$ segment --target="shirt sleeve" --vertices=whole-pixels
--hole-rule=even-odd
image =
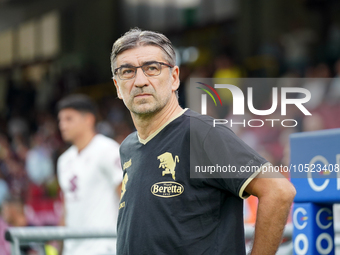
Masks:
[[[111,146],[105,150],[103,154],[102,161],[102,167],[105,173],[108,177],[111,183],[114,187],[118,186],[121,182],[122,181],[123,171],[122,171],[120,159],[119,154],[119,147],[118,145],[116,146]]]
[[[267,163],[267,160],[262,157],[254,150],[245,143],[228,128],[223,126],[216,126],[216,128],[211,128],[208,133],[203,142],[204,150],[211,164],[215,166],[217,165],[222,167],[225,166],[229,170],[219,176],[221,177],[209,181],[220,188],[228,190],[233,194],[243,199],[247,198],[249,195],[244,192],[245,189],[252,179],[256,177],[261,171],[262,166]]]

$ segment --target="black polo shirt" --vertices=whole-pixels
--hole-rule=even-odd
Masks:
[[[260,166],[268,162],[241,140],[226,126],[212,127],[212,117],[203,116],[188,109],[164,125],[146,140],[140,139],[135,131],[125,139],[120,148],[121,159],[124,175],[121,199],[119,209],[117,237],[117,255],[124,255],[200,255],[245,254],[245,247],[243,217],[243,198],[248,197],[243,191],[247,185],[257,174],[252,172],[239,172],[235,178],[203,178],[190,178],[190,166],[193,170],[193,164],[202,165],[233,165],[237,167],[248,164]]]

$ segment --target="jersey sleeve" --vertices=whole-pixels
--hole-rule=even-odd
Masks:
[[[215,178],[209,181],[220,188],[228,190],[233,194],[243,199],[247,198],[249,195],[243,191],[252,179],[256,177],[261,171],[262,166],[269,162],[261,156],[238,137],[233,131],[226,127],[220,126],[215,128],[211,128],[204,139],[203,144],[204,150],[212,165],[226,166],[229,169],[233,169],[233,171],[229,171],[225,174],[221,175],[221,178]],[[257,169],[257,171],[250,171],[245,169]]]
[[[123,172],[122,171],[120,159],[119,154],[119,148],[118,144],[116,147],[113,143],[113,145],[106,149],[102,156],[102,167],[105,173],[114,187],[118,186],[121,183],[122,179]]]

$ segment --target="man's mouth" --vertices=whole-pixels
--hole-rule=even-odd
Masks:
[[[153,95],[149,94],[150,93],[140,93],[142,94],[138,94],[134,97],[139,98],[145,98]]]

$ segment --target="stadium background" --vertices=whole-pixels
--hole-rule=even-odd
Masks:
[[[131,27],[155,30],[166,34],[176,47],[181,83],[179,98],[182,107],[190,107],[193,100],[185,91],[191,77],[225,77],[230,78],[275,77],[308,78],[340,78],[340,1],[304,0],[253,1],[241,0],[95,0],[0,0],[0,206],[6,196],[18,197],[24,201],[26,216],[30,225],[44,226],[57,225],[61,211],[58,186],[55,169],[56,159],[69,146],[62,142],[57,126],[55,104],[60,98],[71,93],[84,93],[89,95],[98,103],[100,111],[98,131],[120,142],[134,129],[129,113],[121,101],[117,99],[115,89],[112,83],[109,58],[112,43]],[[274,164],[288,164],[288,137],[290,133],[340,127],[340,93],[340,83],[338,79],[329,80],[323,79],[317,84],[303,84],[310,92],[322,95],[312,105],[313,118],[305,119],[300,115],[301,123],[296,129],[262,128],[237,130],[239,136]],[[270,105],[269,87],[264,92],[256,94],[256,103],[259,107]],[[256,199],[247,201],[245,213],[247,223],[253,223]]]

